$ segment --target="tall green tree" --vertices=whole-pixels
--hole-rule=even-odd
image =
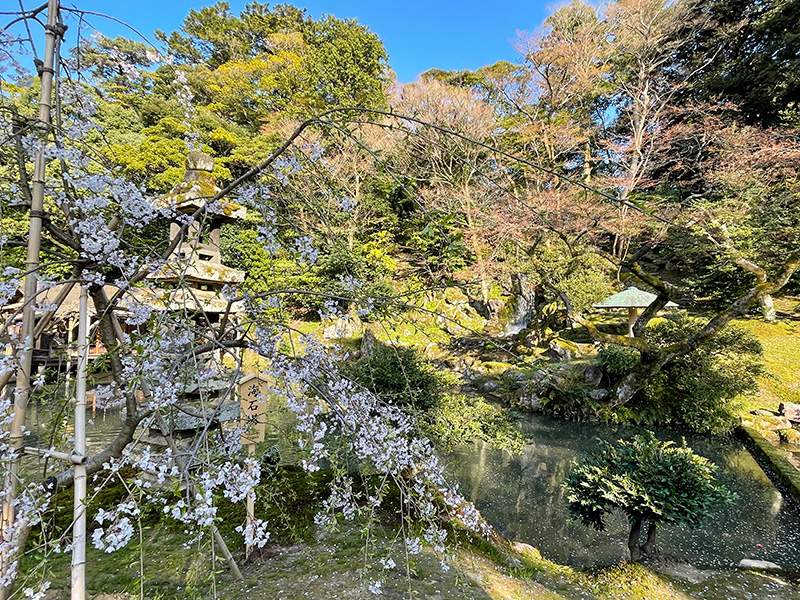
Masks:
[[[740,109],[743,120],[751,124],[773,126],[781,123],[797,125],[800,99],[800,35],[797,30],[800,19],[800,0],[699,0],[691,5],[694,13],[709,19],[709,25],[697,33],[682,54],[690,69],[701,67],[700,75],[692,87],[692,96],[701,100],[719,98],[733,102]]]
[[[305,115],[333,106],[353,106],[382,107],[386,105],[385,84],[388,56],[379,38],[354,19],[343,20],[327,15],[315,21],[306,11],[287,4],[280,4],[272,8],[267,4],[251,2],[239,16],[232,15],[228,2],[220,2],[197,11],[191,10],[178,33],[157,32],[157,36],[181,62],[194,65],[201,64],[211,72],[256,60],[269,63],[284,50],[287,35],[298,34],[303,58],[297,66],[300,70],[298,77],[308,85],[297,93],[289,93],[292,104],[298,103]],[[277,88],[264,81],[263,86],[255,86],[267,95]]]

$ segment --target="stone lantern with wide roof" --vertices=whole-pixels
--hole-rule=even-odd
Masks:
[[[168,305],[163,308],[184,308],[204,313],[209,322],[215,322],[220,314],[228,310],[227,303],[221,295],[222,288],[227,285],[235,286],[244,282],[245,272],[225,265],[221,262],[220,245],[221,224],[245,219],[247,209],[231,201],[222,200],[190,225],[169,261],[148,278],[164,288],[174,287],[162,296]],[[161,204],[172,208],[184,215],[191,215],[204,208],[207,201],[220,191],[213,174],[214,158],[202,153],[188,153],[184,180],[175,185],[172,190],[158,200]],[[171,239],[180,234],[181,224],[175,220],[170,225]]]

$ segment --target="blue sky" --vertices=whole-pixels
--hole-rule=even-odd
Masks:
[[[552,3],[541,0],[462,1],[408,0],[402,3],[382,2],[378,0],[325,1],[307,0],[294,2],[297,6],[307,8],[315,18],[326,12],[340,18],[358,18],[359,22],[367,26],[382,39],[390,56],[391,65],[402,82],[412,81],[421,72],[434,67],[444,69],[473,69],[502,60],[517,61],[517,54],[511,44],[519,31],[536,29],[548,14]],[[63,5],[75,5],[84,10],[109,14],[129,24],[150,37],[155,29],[170,31],[177,29],[190,9],[212,4],[214,0],[159,0],[64,0]],[[91,24],[106,35],[114,36],[125,31],[120,26],[98,17],[90,17]],[[238,13],[244,7],[245,1],[234,0],[230,2],[233,13]],[[25,0],[26,9],[38,5],[39,1]]]

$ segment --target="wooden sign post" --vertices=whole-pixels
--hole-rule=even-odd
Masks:
[[[242,378],[239,383],[239,395],[241,404],[240,421],[243,430],[242,437],[242,444],[253,447],[257,444],[265,440],[266,425],[265,416],[265,404],[268,393],[268,379],[258,374],[251,374]]]
[[[241,379],[238,386],[241,405],[240,414],[240,426],[242,430],[242,444],[247,446],[250,456],[254,456],[256,444],[265,441],[266,425],[265,417],[266,409],[266,400],[268,392],[268,379],[258,374],[250,374]],[[252,489],[247,495],[246,518],[247,527],[252,528],[255,517],[254,511],[255,493]],[[252,549],[252,544],[246,543],[246,559],[250,556]]]

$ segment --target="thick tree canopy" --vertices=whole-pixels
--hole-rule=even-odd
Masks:
[[[638,547],[639,531],[643,522],[687,525],[699,528],[717,504],[732,497],[714,478],[715,466],[706,459],[694,453],[684,440],[681,446],[659,441],[650,431],[629,440],[621,440],[616,443],[602,442],[601,449],[578,465],[564,481],[570,512],[585,525],[604,530],[606,515],[615,510],[623,511],[631,524],[634,539],[628,540],[633,559],[637,557],[634,546]]]
[[[700,69],[699,77],[692,87],[694,94],[707,100],[720,97],[736,104],[747,122],[770,126],[791,123],[797,124],[800,99],[800,38],[796,26],[800,19],[800,0],[699,0],[692,5],[693,12],[709,20],[708,28],[694,40],[686,55],[691,66]]]

